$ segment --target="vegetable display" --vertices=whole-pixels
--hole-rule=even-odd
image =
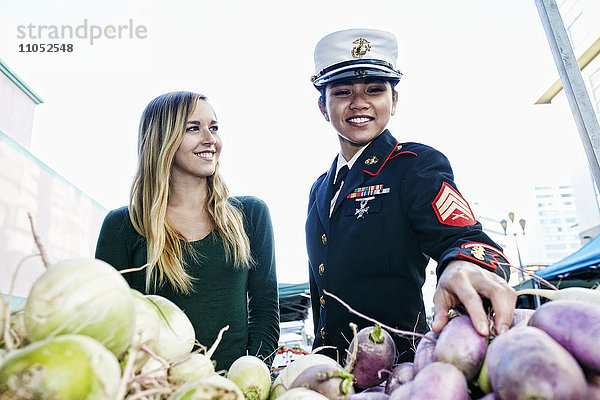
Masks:
[[[375,323],[358,331],[352,323],[354,334],[342,364],[319,353],[301,356],[279,371],[275,378],[263,360],[251,355],[240,356],[227,371],[216,371],[211,357],[228,327],[224,327],[210,349],[196,342],[193,327],[184,312],[164,297],[139,293],[129,288],[119,271],[99,260],[75,259],[60,262],[50,267],[33,285],[25,307],[11,312],[9,303],[0,299],[0,399],[157,400],[401,400],[405,399],[450,400],[600,400],[600,307],[597,290],[579,288],[562,291],[524,291],[520,294],[534,294],[547,298],[537,310],[515,310],[512,327],[502,335],[485,337],[476,332],[468,315],[455,312],[441,332],[421,334],[400,331]],[[395,364],[397,355],[392,335],[416,336],[414,361]]]

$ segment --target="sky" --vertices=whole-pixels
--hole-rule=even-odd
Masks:
[[[320,38],[335,30],[362,27],[389,30],[397,36],[399,45],[398,66],[404,75],[399,85],[399,107],[388,128],[400,142],[415,141],[431,145],[447,155],[452,164],[459,189],[471,204],[480,204],[488,216],[502,220],[510,209],[527,218],[532,211],[526,195],[534,184],[566,182],[575,169],[585,163],[584,150],[563,92],[549,106],[533,104],[559,76],[533,0],[482,1],[478,0],[317,0],[285,1],[265,0],[175,1],[0,0],[0,58],[45,101],[36,107],[31,152],[110,211],[126,204],[136,164],[137,127],[143,107],[156,96],[174,90],[189,90],[206,94],[217,115],[224,144],[221,160],[223,175],[232,195],[255,195],[268,203],[274,225],[279,281],[296,283],[306,281],[308,275],[304,231],[309,189],[314,180],[329,168],[339,149],[336,135],[317,108],[318,93],[308,80],[314,72],[313,49]],[[86,36],[51,40],[47,37],[36,39],[38,26],[64,26],[87,32]],[[44,42],[73,44],[72,52],[42,53],[19,53],[19,45]],[[105,27],[130,25],[143,34],[130,36],[126,29],[120,38],[90,39],[92,26]],[[34,28],[23,39],[20,26]]]

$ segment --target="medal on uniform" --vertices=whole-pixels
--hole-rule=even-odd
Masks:
[[[369,201],[374,199],[375,197],[373,196],[369,196],[371,197],[362,198],[358,198],[354,200],[360,203],[360,208],[357,208],[354,215],[357,215],[357,219],[364,218],[364,214],[368,214],[369,206],[367,206],[367,205]]]

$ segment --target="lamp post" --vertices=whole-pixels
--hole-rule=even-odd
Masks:
[[[518,244],[517,235],[517,231],[514,226],[515,224],[514,220],[515,214],[511,210],[508,214],[511,224],[511,226],[515,242],[519,264],[521,276],[521,281],[525,280],[525,276],[524,274],[522,261]],[[508,221],[504,219],[499,222],[500,223],[504,231],[505,236],[507,236]],[[518,222],[521,228],[522,235],[524,236],[525,230],[526,220],[521,218]]]

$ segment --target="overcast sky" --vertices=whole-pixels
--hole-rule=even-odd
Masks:
[[[0,0],[0,58],[45,101],[36,108],[31,152],[109,210],[126,204],[136,161],[137,126],[142,109],[154,97],[172,90],[200,91],[209,98],[217,114],[224,143],[222,158],[223,173],[232,194],[258,195],[269,204],[275,229],[279,280],[285,282],[302,282],[308,278],[303,227],[311,182],[328,169],[338,151],[336,135],[317,109],[317,92],[311,84],[314,45],[324,35],[339,29],[366,27],[392,31],[399,39],[398,67],[405,73],[400,83],[398,112],[388,127],[399,141],[419,141],[436,147],[451,159],[459,189],[471,204],[478,203],[488,216],[502,219],[510,209],[527,218],[531,203],[525,194],[535,184],[567,182],[575,167],[586,163],[583,148],[563,93],[550,106],[533,104],[558,77],[534,1],[429,0],[169,1]],[[19,45],[45,42],[73,44],[73,52],[43,53],[19,53]],[[131,37],[124,27],[119,38],[100,37],[90,44],[91,25],[104,29],[125,24],[143,34]],[[87,38],[48,39],[51,26],[87,27]],[[40,29],[46,40],[29,37]]]

